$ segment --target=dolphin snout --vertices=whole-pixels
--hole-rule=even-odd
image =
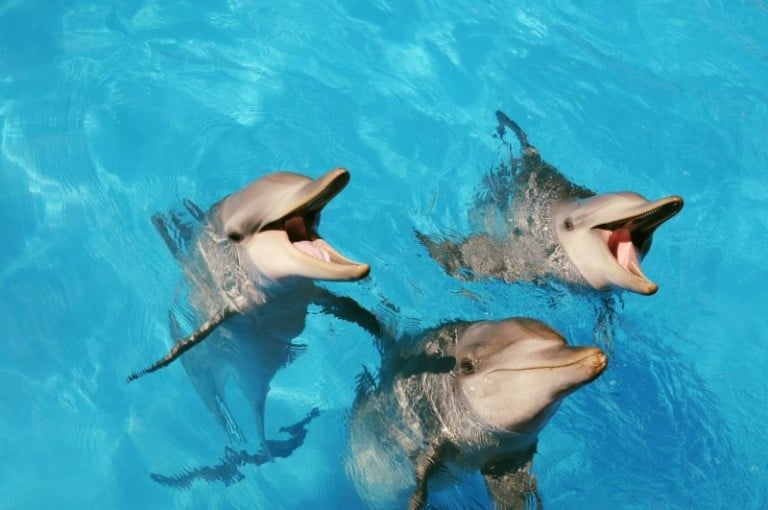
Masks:
[[[591,377],[595,378],[601,374],[606,368],[608,364],[608,357],[600,349],[594,348],[595,352],[583,360],[583,364],[587,366],[591,373]]]

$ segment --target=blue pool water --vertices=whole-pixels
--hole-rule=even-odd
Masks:
[[[591,344],[596,316],[592,301],[563,290],[455,281],[439,269],[413,235],[414,229],[432,233],[468,232],[466,213],[481,178],[500,158],[494,111],[500,108],[521,125],[545,159],[574,181],[598,191],[635,190],[652,199],[678,193],[687,200],[683,212],[659,230],[644,267],[661,288],[655,297],[622,296],[608,369],[599,380],[570,396],[542,433],[533,467],[546,508],[768,508],[768,393],[767,243],[768,219],[768,8],[765,2],[345,2],[60,2],[22,0],[0,2],[0,389],[0,508],[358,508],[362,505],[344,471],[345,425],[361,366],[376,367],[377,355],[369,336],[350,324],[313,312],[301,340],[307,351],[274,378],[265,413],[268,436],[319,407],[303,445],[288,458],[242,469],[245,479],[229,486],[199,481],[182,490],[160,486],[148,474],[171,474],[220,461],[229,440],[202,404],[179,364],[126,386],[125,375],[157,358],[170,344],[166,318],[181,273],[148,219],[188,197],[205,206],[270,170],[288,169],[316,176],[338,165],[350,168],[352,182],[324,213],[320,232],[356,259],[371,262],[372,275],[361,283],[327,285],[376,311],[397,307],[392,315],[402,331],[418,331],[451,318],[478,319],[528,315],[550,322],[574,343]],[[433,500],[435,508],[463,508],[466,501],[484,501],[479,481],[471,479]],[[245,396],[231,405],[247,435],[254,426]]]

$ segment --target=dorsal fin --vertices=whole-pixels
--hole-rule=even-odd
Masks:
[[[527,140],[527,136],[520,126],[501,111],[497,111],[496,115],[498,123],[497,130],[498,135],[503,141],[506,128],[511,129],[517,138],[521,146],[523,153],[527,149],[532,147]]]
[[[498,136],[507,147],[510,152],[511,160],[514,161],[515,159],[512,155],[512,151],[510,142],[506,140],[504,136],[507,128],[513,132],[520,145],[520,160],[529,168],[536,167],[542,163],[541,157],[537,149],[528,142],[527,135],[518,124],[501,111],[497,111],[496,115],[498,123],[497,130]]]
[[[199,343],[212,333],[214,329],[226,320],[239,312],[234,308],[227,308],[222,311],[215,314],[190,335],[184,338],[177,340],[168,353],[162,358],[146,368],[136,372],[131,373],[127,378],[128,383],[150,373],[160,369],[170,364],[185,352]]]

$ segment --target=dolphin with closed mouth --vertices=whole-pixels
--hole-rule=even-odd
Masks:
[[[472,227],[479,232],[461,239],[432,239],[422,233],[416,232],[431,254],[449,273],[469,279],[488,277],[501,279],[507,282],[555,280],[576,286],[600,290],[626,290],[644,295],[652,295],[659,287],[644,274],[640,263],[648,253],[655,230],[683,208],[683,199],[675,195],[651,201],[634,192],[605,193],[599,194],[569,181],[553,166],[544,161],[518,125],[501,112],[497,112],[498,134],[510,150],[510,159],[486,177],[469,216]],[[507,128],[513,132],[520,145],[520,157],[512,156],[511,145],[503,139]]]
[[[607,358],[600,348],[569,346],[560,334],[545,324],[534,319],[517,317],[498,321],[452,322],[420,334],[383,344],[382,364],[377,377],[365,370],[359,379],[358,393],[349,418],[349,444],[346,462],[347,473],[361,496],[372,509],[424,508],[428,500],[428,490],[438,489],[467,472],[481,472],[497,508],[530,508],[540,505],[534,477],[529,473],[539,434],[565,397],[601,375],[607,365]]]
[[[365,311],[350,298],[338,296],[316,285],[314,281],[356,281],[369,274],[370,265],[354,261],[341,253],[318,233],[321,211],[349,183],[350,175],[345,168],[337,168],[316,179],[290,172],[276,172],[264,176],[218,202],[206,213],[189,200],[184,200],[184,209],[153,216],[153,223],[184,271],[184,284],[177,297],[179,312],[170,314],[170,327],[173,337],[178,339],[165,356],[148,367],[129,376],[128,382],[167,366],[179,358],[202,400],[233,440],[246,440],[226,404],[225,385],[233,380],[254,406],[258,441],[264,448],[264,406],[271,379],[280,368],[293,360],[302,347],[292,342],[304,329],[308,306],[313,303],[342,319],[365,325]],[[193,331],[184,336],[184,323],[191,323]]]

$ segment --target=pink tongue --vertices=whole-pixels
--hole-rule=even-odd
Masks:
[[[616,258],[620,265],[626,269],[629,269],[630,262],[637,262],[637,257],[635,248],[631,241],[631,233],[629,229],[617,229],[611,233],[607,242],[609,248],[611,252]]]
[[[613,231],[609,237],[607,243],[610,250],[614,256],[617,256],[617,252],[619,244],[629,242],[631,242],[631,232],[627,229],[618,229]]]
[[[328,262],[330,262],[330,254],[324,250],[316,246],[310,241],[299,241],[297,242],[291,243],[300,251],[314,258]]]

